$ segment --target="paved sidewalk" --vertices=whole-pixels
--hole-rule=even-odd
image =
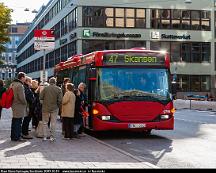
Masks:
[[[115,148],[108,145],[92,137],[87,135],[81,139],[65,140],[62,139],[60,127],[62,123],[58,122],[57,134],[57,138],[56,142],[44,141],[39,138],[35,138],[31,140],[24,142],[14,142],[10,141],[11,112],[11,110],[3,109],[2,115],[2,119],[0,119],[0,168],[76,168],[81,168],[85,169],[92,168],[99,168],[103,169],[110,168],[138,168],[142,169],[147,168],[156,168],[155,166],[147,162],[143,162],[137,158],[127,153]],[[34,136],[34,130],[30,133]]]
[[[214,101],[202,101],[190,100],[192,101],[188,100],[179,99],[175,100],[174,101],[174,107],[177,109],[189,109],[198,110],[211,111],[209,110],[213,111],[216,111],[216,102]]]

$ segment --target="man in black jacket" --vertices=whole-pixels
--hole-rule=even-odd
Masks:
[[[34,94],[31,89],[31,85],[32,79],[30,77],[26,77],[25,84],[24,82],[25,95],[27,102],[28,106],[27,104],[27,116],[25,117],[24,118],[22,126],[22,137],[25,139],[30,139],[34,138],[30,135],[29,134],[29,124],[31,120],[32,117],[31,112],[32,112],[31,109],[34,109],[34,104],[33,106],[34,100]]]

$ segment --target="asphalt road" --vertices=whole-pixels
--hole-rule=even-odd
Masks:
[[[117,132],[108,132],[95,136],[99,139],[105,142],[130,153],[131,154],[138,157],[159,167],[164,168],[216,168],[216,112],[201,111],[191,110],[178,110],[175,114],[175,130],[171,131],[159,131],[153,130],[151,136],[146,136],[141,133]]]

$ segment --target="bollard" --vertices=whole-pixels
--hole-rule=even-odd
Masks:
[[[190,111],[191,109],[191,100],[193,99],[190,99]]]

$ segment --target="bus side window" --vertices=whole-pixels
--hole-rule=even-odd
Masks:
[[[72,80],[73,84],[77,87],[79,84],[79,80],[78,82],[79,78],[78,80],[79,76],[78,69],[74,69],[73,72],[73,73],[72,77],[73,75]]]

